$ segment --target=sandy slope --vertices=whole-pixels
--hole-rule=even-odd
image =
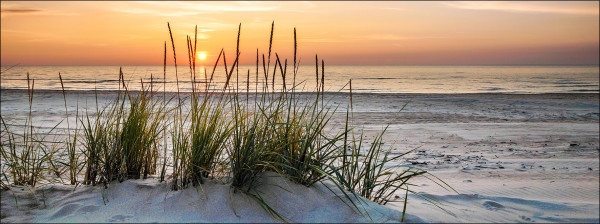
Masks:
[[[73,190],[73,186],[55,185],[43,187],[35,191],[35,196],[30,190],[2,191],[3,222],[229,222],[283,222],[271,216],[253,199],[242,193],[236,193],[227,185],[212,182],[208,182],[200,187],[193,187],[180,191],[171,191],[166,183],[158,184],[155,178],[146,180],[129,180],[122,183],[113,183],[106,191],[101,187],[83,186]],[[257,189],[257,193],[274,209],[289,222],[399,222],[402,216],[401,212],[378,205],[365,199],[362,203],[355,199],[355,203],[361,203],[358,210],[353,209],[335,195],[322,184],[309,188],[291,182],[272,173],[267,173],[261,185]],[[420,222],[419,218],[408,215],[405,221]],[[328,185],[336,194],[343,195],[334,186]],[[18,198],[19,209],[15,208],[14,196]]]
[[[428,170],[454,187],[459,193],[444,190],[426,179],[416,179],[414,190],[437,200],[447,213],[417,195],[409,195],[408,213],[412,221],[441,222],[599,222],[599,118],[598,94],[550,94],[528,95],[474,94],[353,94],[354,125],[363,129],[369,138],[389,124],[384,143],[398,153],[419,147],[398,164],[410,164]],[[202,207],[201,196],[193,189],[180,192],[169,192],[156,185],[141,181],[128,181],[118,188],[124,188],[119,193],[113,192],[114,202],[126,197],[136,205],[147,204],[150,209],[104,206],[99,192],[81,186],[81,195],[85,200],[70,199],[52,202],[44,209],[31,209],[34,205],[13,208],[14,200],[2,193],[2,223],[31,217],[31,221],[65,221],[90,214],[103,217],[102,221],[150,221],[144,217],[151,217],[158,221],[186,221],[174,217],[196,217],[202,220],[241,222],[273,220],[268,215],[245,199],[239,200],[242,219],[228,213],[224,218],[215,213],[204,213],[193,210],[175,210],[176,206],[190,205]],[[306,198],[315,197],[301,207],[315,209],[315,211],[299,210],[291,202],[278,205],[293,221],[369,221],[350,214],[349,210],[337,211],[343,207],[329,196],[319,197],[311,190],[297,195],[307,194]],[[48,127],[52,126],[63,118],[62,96],[55,92],[37,92],[39,99],[34,107],[34,115]],[[2,116],[20,117],[28,111],[23,107],[26,97],[23,92],[2,90]],[[73,115],[78,101],[80,110],[95,101],[93,94],[82,92],[67,97]],[[327,100],[344,112],[349,99],[346,94],[326,94]],[[338,113],[332,120],[332,131],[340,130],[346,115]],[[223,195],[230,195],[227,186],[205,187]],[[171,208],[164,204],[176,201],[172,197],[186,198],[187,202],[178,202]],[[386,207],[401,210],[403,204],[391,202]],[[117,212],[120,216],[100,215],[104,210]],[[99,100],[105,102],[114,96],[104,93]],[[61,209],[72,211],[71,215],[58,213]],[[290,195],[282,196],[286,201],[298,196]],[[401,113],[397,113],[406,102],[410,102]],[[318,207],[319,203],[329,204],[333,207]],[[228,211],[233,206],[218,204]],[[161,209],[167,213],[151,216]],[[151,185],[135,194],[142,185]],[[382,220],[398,220],[392,215]],[[56,190],[57,194],[66,194],[65,190]],[[229,203],[229,199],[224,197],[218,200]],[[107,195],[109,200],[113,189],[109,189]],[[321,218],[327,214],[333,219]],[[83,208],[92,205],[88,210]]]

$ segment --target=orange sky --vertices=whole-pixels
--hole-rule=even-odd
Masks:
[[[176,45],[178,64],[187,64],[186,35],[194,35],[194,25],[198,25],[198,51],[207,52],[209,58],[201,63],[213,62],[221,48],[225,48],[229,64],[234,58],[238,23],[242,23],[241,38],[241,64],[254,64],[257,47],[261,54],[267,54],[271,22],[275,21],[273,52],[292,61],[294,26],[298,31],[299,56],[304,64],[313,64],[316,52],[330,64],[466,65],[493,64],[599,64],[599,2],[347,2],[159,2],[23,2],[1,1],[1,62],[3,66],[16,64],[27,65],[163,65],[163,41],[169,41],[167,22],[171,23]],[[170,63],[172,63],[172,53],[168,42]]]

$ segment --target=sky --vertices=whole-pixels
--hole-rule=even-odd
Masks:
[[[274,20],[273,59],[276,53],[282,59],[293,60],[294,42],[294,27],[297,31],[298,57],[302,64],[314,64],[316,54],[329,65],[574,65],[599,63],[599,1],[575,2],[488,2],[478,1],[458,2],[409,2],[405,1],[391,2],[294,1],[284,2],[271,1],[261,2],[163,2],[159,1],[143,2],[70,2],[1,1],[1,65],[162,65],[166,42],[168,63],[173,65],[173,55],[167,22],[171,25],[178,63],[185,66],[188,62],[186,40],[188,35],[194,40],[194,30],[197,25],[197,53],[206,55],[206,60],[197,59],[198,64],[212,64],[223,48],[229,65],[234,61],[238,28],[241,22],[240,53],[240,64],[256,64],[256,49],[267,58],[271,25]]]

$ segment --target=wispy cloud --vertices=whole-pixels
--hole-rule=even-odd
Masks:
[[[203,33],[197,33],[197,39],[209,39],[211,36],[207,34]],[[195,35],[194,33],[191,33],[187,34],[192,40],[194,39]]]
[[[501,2],[495,1],[491,2],[473,1],[461,2],[444,2],[443,4],[449,7],[470,10],[489,10],[513,12],[542,13],[551,13],[574,14],[595,15],[599,14],[598,2]]]
[[[25,1],[21,2],[13,1],[0,1],[0,14],[2,18],[10,16],[66,16],[81,15],[76,11],[69,11],[64,8],[56,7],[56,5],[48,4],[46,2],[38,3],[29,2]]]
[[[37,15],[56,16],[67,16],[78,15],[80,14],[68,12],[64,12],[49,10],[34,8],[13,8],[9,6],[2,6],[2,10],[0,10],[1,19],[2,18],[4,18],[8,16],[17,15],[25,16],[26,15]]]
[[[0,18],[4,18],[13,15],[31,15],[40,14],[44,12],[44,10],[29,8],[12,8],[6,9],[4,5],[2,8],[2,10],[0,10]]]
[[[2,9],[1,12],[6,13],[17,13],[15,14],[22,13],[26,14],[30,13],[34,13],[43,12],[43,10],[37,9]]]

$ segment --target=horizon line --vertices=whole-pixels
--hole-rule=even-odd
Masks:
[[[326,64],[326,66],[600,66],[600,62],[596,64]],[[165,66],[162,64],[77,64],[73,65],[65,64],[47,64],[25,65],[18,64],[4,65],[0,64],[0,66],[5,67],[33,66]],[[240,66],[256,66],[256,64],[240,64]],[[179,64],[176,66],[184,66],[189,67],[189,64]],[[215,65],[213,64],[205,65],[206,66],[211,67]],[[167,66],[174,66],[174,64],[167,64]],[[221,66],[224,64],[219,64],[216,66]],[[202,66],[197,64],[196,67]],[[307,65],[312,67],[315,65]],[[308,66],[306,65],[299,65],[302,66]]]

